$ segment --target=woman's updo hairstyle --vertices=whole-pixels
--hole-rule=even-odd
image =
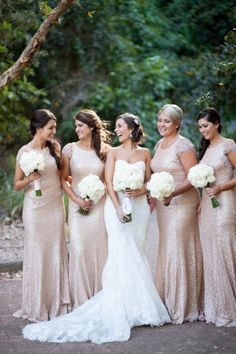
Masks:
[[[158,118],[160,114],[163,113],[171,119],[173,123],[177,125],[177,131],[179,130],[183,119],[183,113],[182,109],[178,106],[174,104],[166,104],[160,109],[157,115]]]
[[[200,111],[197,118],[197,122],[201,119],[203,118],[212,123],[216,125],[217,123],[218,125],[218,129],[217,127],[218,133],[221,133],[222,127],[221,122],[221,118],[219,114],[215,108],[211,107],[207,107]],[[199,160],[201,160],[204,155],[206,150],[210,143],[211,142],[203,137],[202,137],[200,141],[199,154]]]
[[[50,120],[54,120],[56,122],[57,120],[55,116],[50,110],[46,109],[36,109],[31,116],[30,129],[32,136],[34,136],[39,128],[43,128]],[[46,145],[49,149],[51,155],[55,158],[58,169],[60,169],[60,147],[59,143],[55,141],[48,141],[47,140]],[[59,149],[58,146],[58,144],[59,145]]]
[[[74,119],[79,121],[87,125],[91,128],[92,134],[92,147],[95,151],[98,157],[103,161],[105,161],[107,152],[106,145],[108,143],[110,143],[111,139],[111,137],[110,139],[111,134],[107,129],[110,123],[103,120],[99,117],[95,111],[88,109],[83,109],[77,113]]]
[[[131,134],[130,136],[132,141],[136,143],[141,143],[143,142],[145,137],[144,135],[144,131],[141,123],[139,117],[131,113],[125,113],[123,114],[118,116],[116,120],[121,119],[123,119],[127,125],[130,130],[131,128]]]

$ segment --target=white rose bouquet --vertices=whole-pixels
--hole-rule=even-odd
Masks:
[[[118,192],[120,191],[124,193],[127,191],[141,189],[143,185],[144,179],[144,171],[136,166],[135,164],[128,164],[128,163],[123,165],[122,169],[117,169],[114,174],[113,180],[113,184],[114,190]],[[125,214],[126,216],[124,220],[125,222],[129,222],[132,221],[132,200],[129,196],[124,195],[122,202],[122,210]]]
[[[161,172],[157,172],[151,175],[151,179],[150,180],[147,184],[147,189],[149,190],[150,194],[152,197],[162,201],[164,198],[170,196],[171,194],[174,190],[174,181],[173,177],[170,173],[163,171]]]
[[[207,187],[216,180],[214,174],[214,169],[210,166],[203,164],[198,164],[190,168],[188,175],[188,179],[192,185],[196,188],[202,188]],[[220,205],[216,198],[212,196],[211,200],[212,206],[214,209]]]
[[[44,158],[42,154],[42,153],[34,151],[30,151],[28,152],[24,152],[21,157],[19,163],[20,166],[25,175],[25,176],[29,176],[32,172],[38,172],[44,170],[45,165],[44,162]],[[36,196],[40,196],[42,195],[40,183],[40,179],[34,181],[34,187]]]
[[[89,174],[89,175],[83,178],[78,184],[78,189],[80,197],[86,200],[90,200],[94,202],[94,204],[98,203],[98,202],[105,193],[105,187],[103,183],[99,178],[98,176],[93,174]],[[79,213],[83,215],[88,215],[89,212],[90,211],[81,207],[79,209]]]

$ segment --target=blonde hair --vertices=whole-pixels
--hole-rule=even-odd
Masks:
[[[182,109],[178,106],[174,104],[166,104],[160,109],[157,115],[158,118],[160,114],[163,113],[169,117],[172,121],[178,125],[178,129],[180,128],[183,118],[183,113]]]

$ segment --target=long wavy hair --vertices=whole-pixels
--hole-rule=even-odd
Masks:
[[[221,122],[221,118],[219,114],[215,108],[211,107],[208,107],[199,112],[197,119],[197,122],[201,119],[203,118],[210,122],[214,124],[219,124],[218,129],[217,129],[219,133],[221,133],[222,127]],[[205,153],[210,143],[211,142],[203,137],[202,137],[200,141],[198,159],[201,160]]]
[[[30,130],[33,137],[36,133],[38,128],[42,128],[51,120],[57,121],[56,117],[54,115],[50,110],[46,109],[38,109],[33,112],[33,113],[31,117],[30,128]],[[46,145],[49,149],[51,156],[55,159],[57,166],[59,170],[61,166],[60,159],[60,146],[57,140],[51,140],[53,141],[48,141],[47,140]]]
[[[111,141],[111,134],[108,130],[109,122],[103,120],[99,117],[95,111],[88,109],[83,109],[76,114],[74,119],[79,121],[87,125],[91,128],[93,128],[92,131],[92,147],[95,151],[97,155],[103,162],[106,160],[107,151],[106,147],[108,143],[109,145]]]
[[[130,130],[131,128],[131,140],[136,143],[139,144],[140,144],[145,140],[145,136],[143,127],[139,118],[139,117],[131,113],[125,113],[120,115],[116,118],[116,122],[119,119],[123,119],[127,125]]]

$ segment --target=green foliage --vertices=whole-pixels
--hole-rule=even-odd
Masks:
[[[203,2],[199,0],[99,0],[81,0],[75,2],[57,24],[51,30],[40,50],[34,57],[30,68],[26,69],[18,79],[3,89],[0,94],[0,133],[1,153],[8,154],[13,153],[30,138],[28,130],[28,119],[35,108],[49,107],[59,119],[58,134],[63,145],[75,139],[73,115],[82,108],[90,108],[96,110],[101,117],[112,122],[111,130],[117,115],[129,111],[140,116],[148,136],[146,146],[152,149],[158,138],[156,130],[156,112],[166,103],[175,103],[181,106],[185,112],[182,133],[198,146],[199,136],[195,118],[200,109],[208,105],[215,106],[222,116],[225,135],[236,138],[234,126],[236,86],[236,32],[233,28],[236,20],[235,0],[212,0]],[[5,71],[19,56],[31,37],[48,14],[57,4],[58,0],[0,0],[0,72]],[[11,181],[1,174],[1,181],[10,195]],[[6,171],[5,159],[0,162]],[[7,196],[1,197],[4,204]],[[13,191],[13,199],[17,200]],[[7,208],[15,208],[13,204]]]
[[[45,1],[40,1],[39,4],[39,9],[41,10],[41,14],[42,13],[44,18],[48,17],[48,16],[52,10],[52,7],[48,5],[49,4]]]
[[[29,123],[28,117],[30,117],[32,110],[41,106],[47,107],[50,103],[47,92],[36,83],[35,71],[33,67],[24,70],[24,73],[16,80],[3,88],[0,95],[0,120],[1,124],[0,137],[1,153],[12,148],[16,148],[27,141],[30,137],[28,129]],[[26,45],[31,33],[37,29],[41,21],[41,14],[36,12],[37,7],[34,0],[26,2],[22,0],[16,2],[11,0],[0,4],[1,8],[0,23],[0,38],[1,42],[0,49],[1,60],[0,65],[0,72],[3,72],[9,68],[19,56]],[[39,56],[36,59],[35,64],[37,67]]]
[[[34,109],[42,106],[50,107],[59,118],[59,133],[63,144],[75,138],[72,118],[76,111],[84,107],[95,109],[104,119],[114,121],[117,115],[127,110],[140,115],[148,135],[146,146],[153,147],[157,138],[153,131],[155,124],[157,110],[164,104],[170,102],[178,104],[184,109],[185,115],[184,134],[197,140],[198,136],[195,123],[195,117],[199,109],[207,105],[212,105],[218,108],[224,119],[230,126],[234,113],[234,100],[236,87],[235,72],[235,33],[232,29],[236,19],[236,11],[228,11],[235,5],[233,0],[222,1],[218,0],[203,2],[199,0],[172,0],[167,2],[162,0],[128,0],[100,0],[83,0],[75,3],[65,14],[58,25],[53,27],[40,51],[34,58],[31,69],[25,70],[23,75],[3,92],[1,100],[0,119],[4,121],[4,133],[1,137],[8,149],[16,141],[18,146],[28,138],[27,128],[28,118]],[[25,0],[0,2],[2,16],[0,26],[0,54],[2,58],[1,71],[5,70],[19,55],[31,36],[45,17],[57,3],[57,0],[23,1]]]
[[[43,102],[45,107],[49,102],[46,98],[46,94],[44,90],[37,90],[33,84],[23,75],[22,79],[18,79],[9,86],[5,86],[1,92],[0,99],[0,119],[1,125],[0,138],[1,150],[5,150],[15,146],[17,144],[26,142],[30,138],[29,129],[29,121],[26,115],[31,114],[32,107],[35,107],[40,101]]]
[[[232,101],[236,86],[232,71],[226,79],[219,70],[219,66],[226,54],[224,36],[233,26],[235,19],[235,13],[227,11],[234,1],[230,0],[223,4],[219,1],[204,3],[200,1],[174,0],[168,2],[149,0],[151,1],[94,1],[90,1],[81,1],[79,6],[72,7],[63,18],[60,25],[51,32],[46,45],[47,54],[42,58],[41,65],[37,70],[47,79],[43,84],[51,94],[53,106],[63,119],[62,128],[64,141],[66,142],[65,136],[72,137],[73,124],[65,123],[78,110],[85,107],[95,109],[102,117],[113,122],[118,114],[129,111],[140,115],[149,136],[146,145],[153,148],[157,137],[153,134],[156,112],[164,103],[173,102],[180,105],[186,113],[186,120],[183,133],[197,141],[198,137],[195,122],[195,117],[200,108],[210,104],[217,107],[227,123],[232,117]],[[48,75],[44,75],[46,66]]]
[[[0,168],[0,206],[1,214],[0,218],[5,216],[9,216],[13,217],[20,216],[22,211],[24,194],[23,192],[15,192],[13,189],[13,174],[15,158],[11,155],[5,163],[5,168]]]

